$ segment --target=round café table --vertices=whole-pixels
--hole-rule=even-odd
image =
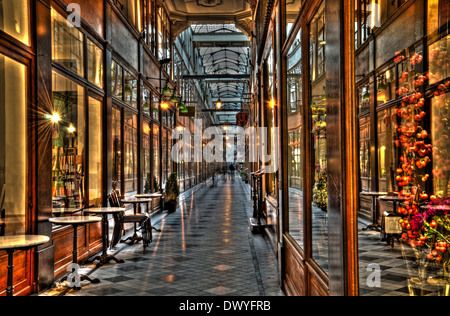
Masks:
[[[25,251],[49,242],[50,238],[48,236],[36,235],[18,235],[14,236],[6,236],[0,237],[0,250],[6,250],[8,257],[8,267],[7,265],[8,272],[7,281],[6,296],[13,296],[14,289],[13,282],[13,267],[14,269],[13,260],[13,255],[15,251],[20,250]]]
[[[94,261],[98,260],[100,261],[97,265],[98,268],[108,263],[112,260],[118,263],[124,263],[124,260],[119,260],[113,255],[109,255],[107,249],[109,245],[109,226],[108,215],[111,214],[113,215],[117,213],[122,213],[126,211],[126,208],[112,207],[103,207],[99,208],[91,208],[83,210],[86,213],[91,213],[101,215],[103,219],[102,231],[103,237],[103,251],[102,255],[95,257]]]
[[[50,218],[49,221],[50,222],[57,225],[61,225],[72,226],[74,231],[73,236],[73,268],[72,272],[75,272],[75,267],[78,263],[78,253],[77,248],[78,234],[78,230],[77,232],[79,226],[83,226],[87,224],[96,223],[102,221],[102,217],[92,216],[74,216],[72,217],[68,217]],[[90,282],[95,284],[101,281],[97,279],[91,279],[85,275],[80,275],[80,280],[82,281],[86,280]],[[79,287],[75,287],[75,290],[79,290]],[[66,276],[63,280],[67,278]]]
[[[121,203],[126,204],[132,204],[133,206],[135,216],[137,213],[137,206],[140,204],[146,204],[147,213],[149,214],[149,204],[152,203],[152,199],[144,198],[128,198],[121,200]],[[130,237],[123,241],[121,242],[127,242],[129,239],[131,244],[133,244],[142,240],[142,237],[137,236],[137,225],[138,224],[134,223],[134,235]]]

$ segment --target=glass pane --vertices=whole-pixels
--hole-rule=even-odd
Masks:
[[[102,138],[102,102],[89,97],[89,152],[89,205],[100,206],[102,205]]]
[[[165,189],[165,185],[168,177],[168,165],[169,165],[168,161],[168,157],[167,138],[167,134],[166,130],[162,129],[162,177],[162,188]]]
[[[84,75],[84,36],[76,27],[71,27],[67,24],[67,20],[52,8],[51,12],[52,18],[52,57],[54,61],[83,77]]]
[[[159,143],[160,145],[160,130],[159,126],[153,124],[153,168],[154,184],[154,188],[155,192],[159,192],[161,188],[160,185],[160,177],[159,173],[160,165],[160,154],[159,152],[160,148]]]
[[[137,108],[138,93],[137,84],[138,86],[137,80],[131,74],[126,71],[125,70],[124,79],[124,91],[125,99],[124,101],[130,105],[135,108]]]
[[[54,207],[84,207],[85,169],[85,158],[86,122],[84,98],[84,88],[78,85],[72,81],[56,73],[53,73],[53,112],[50,118],[53,130],[53,170],[53,187]]]
[[[9,235],[24,234],[26,229],[27,191],[27,148],[26,107],[27,103],[26,94],[26,67],[23,65],[5,56],[0,54],[0,210],[2,217],[5,216],[5,235]]]
[[[89,40],[88,41],[88,80],[96,85],[101,88],[103,88],[103,51],[99,47]]]
[[[359,114],[368,112],[369,110],[370,112],[370,101],[371,97],[370,92],[370,85],[368,85],[361,87],[358,91],[359,110]]]
[[[117,98],[122,99],[123,97],[123,70],[121,66],[119,65],[114,61],[112,61],[112,67],[111,71],[112,79],[112,95]]]
[[[122,162],[121,161],[122,153],[121,124],[121,114],[120,110],[113,108],[112,130],[113,148],[112,165],[113,169],[112,172],[113,188],[120,189],[121,187],[121,182],[122,178],[121,169]]]
[[[125,117],[124,121],[125,127],[124,143],[125,147],[125,160],[124,164],[125,172],[125,194],[129,194],[131,195],[137,193],[137,180],[138,176],[137,172],[138,152],[138,138],[137,128],[138,130],[137,116],[125,110]]]
[[[159,121],[159,106],[160,102],[158,97],[155,95],[153,96],[152,109],[152,115],[154,120]]]
[[[310,25],[310,51],[312,54],[310,62],[310,66],[313,71],[312,79],[310,83],[311,95],[312,130],[311,132],[314,168],[313,191],[312,220],[312,242],[313,246],[312,255],[314,260],[326,271],[328,271],[328,215],[327,211],[328,201],[327,178],[327,140],[326,117],[326,77],[321,75],[325,74],[325,67],[324,53],[318,64],[317,59],[318,51],[325,51],[324,16],[324,4],[322,4]],[[320,75],[315,77],[314,72]]]
[[[288,38],[292,30],[294,22],[299,14],[302,3],[302,0],[287,0],[286,3],[286,33]]]
[[[360,166],[360,171],[361,191],[370,191],[371,185],[370,157],[370,121],[368,117],[364,117],[359,120],[359,134]]]
[[[144,114],[151,116],[151,110],[152,98],[151,94],[149,90],[145,88],[143,88],[142,101],[142,106]]]
[[[301,41],[301,29],[297,35],[293,45],[291,47],[287,56],[287,100],[289,144],[288,155],[288,173],[289,195],[289,233],[303,249],[304,245],[304,232],[303,187],[303,163],[302,154],[304,149],[302,142],[303,133],[302,130],[302,115],[303,111],[302,106],[302,76]]]
[[[29,4],[29,0],[4,0],[0,2],[0,30],[1,30],[27,45],[30,46],[29,29],[29,19],[30,21],[29,13],[30,9]]]
[[[143,152],[144,162],[143,175],[142,180],[143,178],[143,183],[144,193],[152,193],[152,185],[151,162],[151,150],[152,132],[150,127],[150,123],[144,121],[143,134]]]

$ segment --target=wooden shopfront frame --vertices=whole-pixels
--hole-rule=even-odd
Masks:
[[[323,1],[304,1],[288,38],[284,26],[280,28],[282,51],[282,57],[280,61],[282,66],[281,89],[279,96],[281,128],[282,160],[282,168],[280,178],[284,179],[281,198],[282,216],[280,223],[282,238],[279,245],[280,279],[282,285],[288,295],[312,296],[317,295],[357,295],[358,290],[357,263],[357,227],[356,218],[358,191],[357,137],[358,129],[357,112],[354,86],[354,20],[355,16],[353,0],[345,4],[341,1],[325,0],[326,64],[327,88],[327,135],[328,183],[336,184],[328,187],[328,238],[329,248],[328,252],[329,268],[327,273],[312,259],[312,216],[311,212],[313,176],[314,172],[312,156],[312,142],[308,132],[312,128],[310,118],[310,100],[309,37],[310,23]],[[288,155],[289,141],[287,112],[287,66],[286,57],[297,34],[301,29],[303,88],[302,97],[303,115],[302,122],[305,133],[301,136],[304,147],[302,155],[303,162],[303,184],[304,248],[301,248],[289,233],[289,213]],[[281,1],[281,21],[286,21],[285,1]]]
[[[36,104],[35,83],[34,79],[36,74],[35,71],[36,60],[35,49],[36,44],[32,35],[32,28],[29,27],[28,33],[30,41],[30,45],[28,46],[12,36],[0,30],[0,54],[23,66],[25,70],[24,76],[25,92],[25,115],[27,119],[25,123],[26,134],[22,136],[26,139],[26,181],[25,196],[29,198],[25,202],[26,207],[24,211],[24,226],[25,234],[36,234],[40,231],[37,222],[38,215],[37,188],[37,172],[35,167],[38,161],[36,144],[37,134],[37,126],[36,115],[32,115],[37,111]],[[37,285],[37,275],[35,271],[37,253],[41,250],[49,247],[49,242],[48,244],[26,251],[19,251],[14,254],[15,271],[13,284],[16,295],[22,296],[29,295],[36,291]],[[0,297],[6,294],[6,285],[8,258],[5,250],[0,253],[0,284],[5,286],[0,287]],[[33,13],[35,11],[35,5],[33,1],[29,1],[28,21],[30,27],[34,22]]]

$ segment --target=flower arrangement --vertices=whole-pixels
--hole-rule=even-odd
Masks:
[[[316,166],[316,174],[317,180],[316,178],[315,184],[313,188],[313,201],[315,205],[319,208],[324,211],[327,211],[328,202],[327,189],[327,172],[326,168],[321,168],[319,163],[317,163]]]
[[[450,197],[447,196],[447,192],[436,192],[436,195],[430,195],[424,190],[433,187],[428,183],[432,177],[435,183],[450,167],[450,162],[447,151],[450,144],[448,140],[450,131],[446,122],[449,112],[438,98],[450,91],[450,83],[437,85],[434,101],[435,111],[439,110],[441,115],[432,118],[434,123],[432,131],[433,137],[433,142],[429,141],[430,134],[425,128],[426,124],[421,121],[428,115],[425,111],[426,99],[422,93],[426,84],[431,84],[431,79],[436,77],[430,72],[423,74],[415,74],[415,66],[421,64],[423,59],[421,55],[416,52],[410,53],[406,52],[396,53],[395,63],[404,63],[404,71],[399,80],[400,86],[396,93],[402,98],[401,106],[395,110],[398,118],[396,146],[401,149],[400,163],[396,178],[399,188],[399,196],[405,198],[404,207],[399,207],[397,212],[401,215],[400,224],[403,229],[402,240],[410,245],[417,255],[419,265],[426,268],[431,262],[443,268],[444,275],[448,276],[448,266],[450,262]],[[434,69],[431,59],[430,69]]]

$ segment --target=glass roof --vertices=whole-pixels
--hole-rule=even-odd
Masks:
[[[206,75],[233,75],[237,74],[246,75],[250,73],[249,69],[250,47],[241,47],[244,45],[239,45],[233,43],[233,37],[230,37],[230,41],[223,44],[223,36],[244,34],[233,24],[206,24],[204,25],[191,25],[193,35],[222,35],[222,42],[218,42],[213,45],[204,43],[196,45]],[[217,112],[216,116],[220,123],[233,121],[237,112],[241,110],[242,104],[246,101],[242,99],[248,88],[248,80],[239,80],[230,78],[222,79],[219,78],[206,81],[206,83],[213,99],[218,99],[225,100],[223,109],[236,109],[236,112],[225,112],[223,113]],[[211,41],[215,41],[213,36]]]

